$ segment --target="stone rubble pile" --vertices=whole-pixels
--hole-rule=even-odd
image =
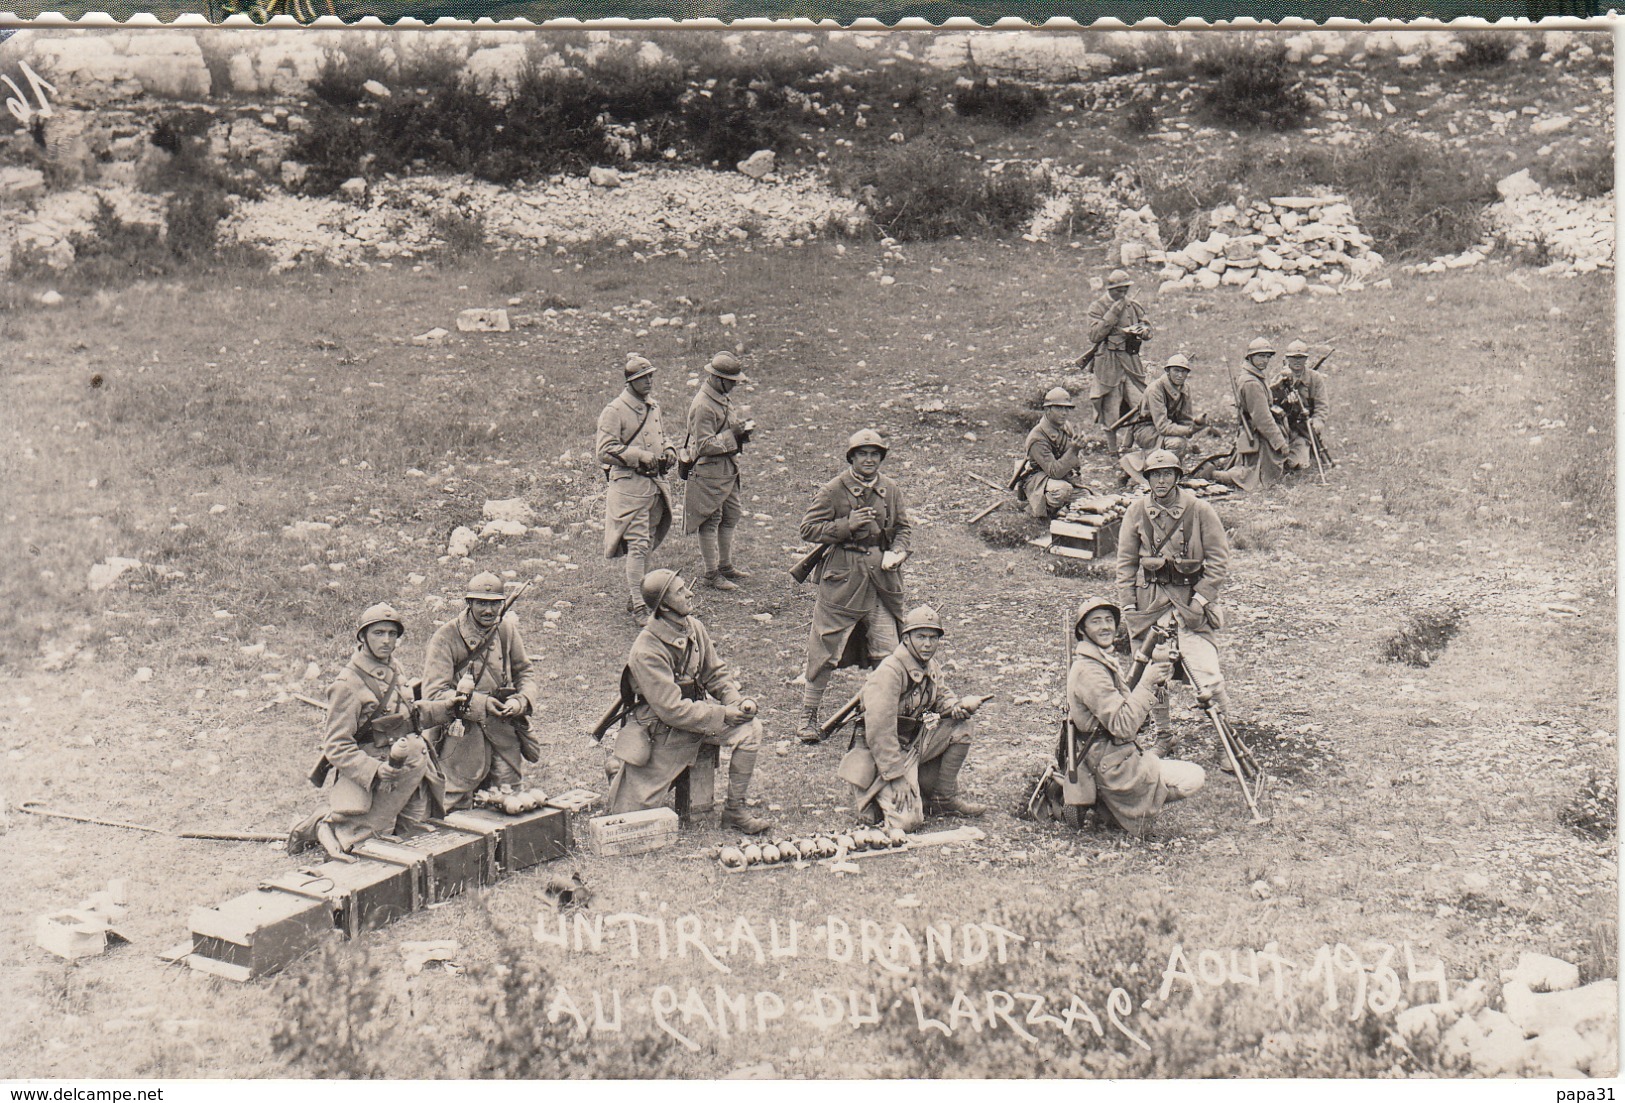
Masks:
[[[1363,280],[1381,267],[1385,259],[1371,248],[1373,240],[1360,229],[1345,196],[1277,197],[1221,206],[1208,215],[1209,235],[1175,251],[1147,252],[1146,261],[1160,266],[1161,291],[1212,290],[1224,285],[1238,287],[1258,303],[1305,292],[1327,295],[1363,288]]]
[[[1077,175],[1046,159],[1037,168],[1048,180],[1049,192],[1023,235],[1027,241],[1046,240],[1057,234],[1068,236],[1088,231],[1110,223],[1124,204],[1138,198],[1138,193],[1124,176],[1108,182],[1095,175]],[[1004,166],[995,163],[995,172]]]
[[[1488,209],[1487,219],[1494,232],[1512,249],[1544,249],[1552,262],[1539,270],[1546,274],[1574,275],[1614,267],[1615,226],[1614,193],[1592,198],[1571,198],[1553,193],[1535,183],[1525,170],[1502,180],[1497,186],[1502,199]]]
[[[1432,1046],[1446,1057],[1465,1061],[1475,1073],[1486,1076],[1509,1075],[1569,1078],[1618,1076],[1619,995],[1617,979],[1605,979],[1578,988],[1579,970],[1571,963],[1541,954],[1523,952],[1515,969],[1502,973],[1501,1009],[1491,1008],[1487,984],[1482,978],[1465,985],[1448,1001],[1413,1006],[1399,1013],[1396,1020],[1397,1033],[1406,1044]]]

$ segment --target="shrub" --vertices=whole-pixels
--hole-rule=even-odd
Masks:
[[[1309,110],[1309,101],[1287,62],[1285,48],[1277,44],[1247,44],[1211,48],[1200,55],[1196,64],[1197,72],[1215,79],[1203,96],[1204,110],[1213,120],[1227,125],[1279,130],[1295,129],[1303,125]]]
[[[1617,779],[1612,767],[1593,770],[1569,804],[1562,809],[1559,815],[1560,822],[1577,833],[1598,840],[1605,840],[1613,836],[1617,829],[1618,816],[1617,803]]]
[[[99,196],[89,233],[75,233],[69,239],[75,250],[75,276],[91,285],[126,283],[138,279],[165,275],[173,269],[173,256],[164,245],[162,231],[156,226],[123,221],[115,207],[104,197]]]
[[[216,242],[219,222],[229,212],[230,204],[223,191],[205,182],[178,191],[165,200],[166,245],[174,257],[183,261],[194,262],[212,259]]]
[[[1141,136],[1155,132],[1157,125],[1157,117],[1155,105],[1149,100],[1140,99],[1127,106],[1122,115],[1122,125],[1126,133],[1136,136]]]
[[[1520,39],[1517,34],[1505,31],[1466,31],[1457,33],[1457,41],[1463,49],[1451,63],[1451,68],[1469,71],[1496,67],[1504,64]]]
[[[1030,219],[1042,200],[1042,189],[1034,176],[1018,170],[992,174],[970,156],[924,141],[907,150],[882,151],[875,162],[860,169],[859,181],[874,224],[889,236],[901,240],[930,240],[979,231],[1006,231],[1016,229]]]
[[[1548,166],[1545,175],[1556,186],[1584,198],[1601,197],[1615,189],[1615,152],[1613,142],[1608,142],[1606,146],[1589,148],[1569,147],[1560,152]]]
[[[957,87],[952,100],[956,114],[965,117],[985,117],[1011,128],[1022,126],[1038,116],[1047,107],[1047,96],[1039,89],[983,77],[967,86]]]
[[[1464,610],[1455,606],[1447,606],[1441,609],[1424,610],[1413,615],[1399,632],[1387,638],[1382,645],[1382,657],[1389,662],[1401,662],[1414,667],[1428,667],[1438,658],[1449,641],[1459,633],[1466,619]]]
[[[437,215],[432,224],[434,236],[443,243],[442,247],[448,257],[458,260],[483,253],[486,243],[485,221],[481,215],[454,210]]]

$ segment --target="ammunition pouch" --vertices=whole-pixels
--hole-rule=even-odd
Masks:
[[[1159,556],[1141,557],[1140,566],[1147,582],[1163,585],[1194,586],[1203,578],[1203,560],[1187,558],[1167,558]]]
[[[1125,334],[1123,340],[1123,351],[1130,355],[1138,355],[1144,342],[1143,339],[1132,334]]]

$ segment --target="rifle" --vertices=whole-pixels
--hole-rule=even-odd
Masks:
[[[635,693],[631,684],[630,669],[623,666],[619,695],[588,734],[596,742],[601,743],[605,735],[614,724],[628,716],[635,702]]]
[[[860,688],[849,701],[821,724],[818,730],[818,741],[822,741],[830,736],[862,708],[863,690]]]
[[[1073,362],[1073,367],[1078,370],[1086,372],[1092,370],[1093,363],[1105,341],[1104,337],[1092,346],[1090,350]]]
[[[503,601],[498,616],[491,629],[487,631],[475,649],[471,651],[464,667],[465,670],[471,668],[484,654],[498,635],[502,622],[517,602],[530,587],[531,582],[527,581]]]
[[[805,583],[812,572],[822,561],[828,553],[832,545],[828,544],[819,544],[810,552],[797,561],[788,571],[797,583]]]

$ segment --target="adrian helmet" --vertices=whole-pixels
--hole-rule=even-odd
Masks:
[[[722,379],[741,382],[746,380],[742,365],[738,359],[730,353],[724,351],[716,354],[707,365],[705,370],[710,374]]]
[[[1128,272],[1122,269],[1115,269],[1110,272],[1106,284],[1107,289],[1131,286],[1133,281]]]
[[[900,634],[905,636],[913,631],[930,629],[944,635],[946,634],[940,617],[936,609],[929,605],[922,605],[906,613],[901,623]]]
[[[1118,623],[1122,620],[1121,608],[1109,599],[1097,597],[1085,597],[1079,604],[1074,620],[1073,629],[1075,635],[1081,634],[1081,629],[1086,618],[1091,612],[1101,609],[1105,609],[1111,612]]]
[[[377,603],[364,610],[359,619],[356,630],[356,638],[361,639],[370,627],[382,623],[393,623],[401,636],[405,635],[404,622],[393,606],[387,603]]]
[[[669,593],[681,583],[680,574],[674,570],[663,568],[650,572],[644,576],[641,585],[641,595],[643,602],[649,609],[652,614],[658,614],[662,603]]]
[[[494,572],[484,571],[475,575],[468,584],[465,598],[472,600],[504,600],[506,596],[502,580]]]
[[[1276,350],[1268,338],[1260,336],[1250,342],[1246,355],[1248,359],[1257,354],[1275,354]]]
[[[1058,407],[1075,408],[1076,404],[1071,395],[1064,387],[1057,386],[1046,393],[1043,400],[1043,407]]]
[[[623,369],[625,382],[630,382],[634,380],[654,373],[657,369],[648,359],[636,354],[630,354],[627,359]]]
[[[1146,455],[1141,473],[1148,475],[1154,471],[1170,469],[1182,474],[1183,470],[1181,462],[1174,452],[1164,449],[1156,449]]]
[[[849,463],[854,452],[863,447],[872,447],[879,448],[883,454],[889,452],[889,446],[883,436],[877,431],[873,429],[865,429],[852,434],[848,441],[845,455]]]

